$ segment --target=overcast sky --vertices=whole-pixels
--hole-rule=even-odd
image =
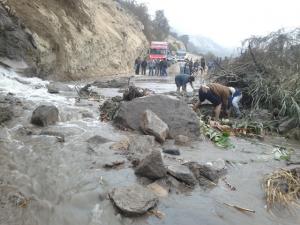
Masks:
[[[151,14],[156,10],[163,9],[166,16],[169,20],[170,25],[179,32],[195,35],[201,35],[211,38],[220,44],[226,47],[236,47],[240,46],[241,41],[253,35],[263,35],[279,29],[283,27],[291,28],[300,27],[300,0],[213,0],[138,0],[138,2],[144,2],[147,4]]]

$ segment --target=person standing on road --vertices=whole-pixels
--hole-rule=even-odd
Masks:
[[[168,64],[167,59],[164,59],[162,65],[162,76],[167,76],[167,72]]]
[[[162,76],[163,76],[163,64],[164,64],[163,60],[160,60],[159,65],[159,75]]]
[[[140,68],[141,62],[141,60],[139,56],[135,61],[135,74],[138,75],[139,75]]]
[[[147,62],[145,57],[141,64],[142,70],[142,75],[146,75]]]
[[[148,62],[149,76],[153,76],[154,75],[154,71],[155,67],[156,64],[154,59],[152,59]]]
[[[187,83],[190,83],[191,86],[194,91],[193,81],[194,83],[195,79],[194,77],[187,74],[180,74],[175,77],[175,83],[177,87],[177,92],[180,93],[180,88],[182,88],[183,92],[184,95],[186,92],[186,87]]]
[[[157,58],[155,61],[155,75],[158,76],[159,74],[159,64],[160,62]]]

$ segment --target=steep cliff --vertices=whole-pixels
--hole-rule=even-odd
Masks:
[[[147,43],[146,39],[142,31],[142,25],[128,14],[115,2],[111,0],[8,0],[6,3],[21,22],[26,27],[25,34],[31,37],[31,41],[38,52],[36,64],[38,75],[42,77],[63,80],[89,78],[112,74],[127,73],[132,71],[134,59],[146,49]],[[29,60],[24,57],[25,61]]]

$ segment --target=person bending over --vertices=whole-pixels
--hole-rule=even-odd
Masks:
[[[193,82],[195,81],[195,77],[185,74],[180,74],[175,77],[175,81],[177,88],[177,92],[180,93],[180,88],[182,88],[183,92],[186,93],[186,87],[187,83],[191,83],[190,84],[193,90],[194,90]]]

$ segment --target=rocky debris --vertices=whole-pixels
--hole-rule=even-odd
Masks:
[[[171,165],[167,167],[167,171],[170,175],[174,177],[180,181],[181,181],[189,185],[194,186],[197,182],[197,181],[193,174],[189,169],[187,166],[181,165]]]
[[[104,164],[104,168],[113,169],[111,168],[116,168],[122,165],[124,165],[125,161],[126,160],[118,160],[112,159],[114,160],[111,160],[107,162]]]
[[[138,166],[135,170],[135,173],[138,175],[146,177],[153,180],[159,179],[165,177],[167,172],[165,166],[164,166],[160,151],[154,150],[148,155],[144,157],[141,161]]]
[[[40,135],[43,135],[52,136],[56,137],[59,142],[65,142],[65,135],[62,133],[54,131],[49,131],[45,130],[47,131],[41,131]]]
[[[130,101],[136,98],[142,97],[145,96],[144,90],[143,88],[139,88],[134,86],[130,86],[126,89],[125,90],[123,94],[123,100],[128,101]]]
[[[46,126],[54,124],[58,121],[58,116],[59,112],[57,108],[53,105],[40,105],[33,111],[31,119],[31,123],[38,126]]]
[[[163,147],[163,153],[169,154],[172,155],[180,155],[180,150],[177,148],[173,146],[166,146],[168,147]]]
[[[35,42],[32,36],[24,26],[22,26],[18,19],[14,16],[10,15],[6,9],[0,3],[0,31],[1,35],[0,36],[0,62],[6,65],[8,60],[5,59],[8,59],[16,61],[20,61],[24,60],[27,64],[27,65],[33,69],[31,72],[35,72],[36,65],[38,60],[38,52],[36,48]]]
[[[129,148],[129,140],[127,137],[123,139],[118,142],[111,145],[110,148],[110,149],[118,151],[127,151]]]
[[[297,125],[297,120],[294,118],[289,118],[280,123],[279,127],[278,128],[279,133],[283,134],[291,130],[292,129],[296,128],[298,124]]]
[[[61,83],[55,82],[50,82],[47,86],[48,92],[51,93],[58,93],[63,91],[64,92],[72,91],[72,88],[71,88],[67,85]]]
[[[217,170],[212,167],[208,165],[202,165],[196,162],[189,162],[184,164],[186,166],[191,170],[196,178],[199,182],[200,186],[211,186],[211,184],[216,184],[221,176],[227,171],[223,170]]]
[[[177,135],[175,138],[175,144],[178,145],[183,145],[181,146],[187,145],[191,142],[190,141],[189,137],[188,137],[184,135]]]
[[[167,124],[162,121],[156,114],[149,110],[146,110],[142,115],[140,123],[141,128],[145,134],[148,134],[153,135],[156,139],[158,141],[162,143],[165,141],[168,136],[169,129]]]
[[[162,95],[153,95],[141,98],[137,98],[131,101],[127,102],[122,102],[119,110],[114,119],[115,124],[120,125],[136,130],[140,130],[140,124],[139,122],[143,112],[146,110],[150,110],[155,113],[158,117],[168,125],[169,129],[169,133],[172,139],[178,135],[185,135],[192,138],[198,137],[200,134],[200,129],[199,120],[197,116],[187,104],[180,100],[174,99],[174,98]]]
[[[101,96],[96,92],[92,90],[92,85],[90,84],[85,85],[84,87],[80,88],[78,92],[79,98],[91,98],[98,99],[98,100],[102,98],[104,96]]]
[[[112,189],[114,190],[109,193],[109,196],[113,203],[120,212],[126,216],[139,216],[144,214],[151,209],[153,209],[158,203],[158,198],[149,190],[139,185],[133,185],[128,187],[123,187]]]
[[[120,78],[118,79],[114,79],[106,81],[95,81],[92,85],[97,87],[100,88],[124,88],[128,86],[128,78]]]
[[[159,197],[167,197],[168,195],[168,190],[167,190],[163,187],[157,182],[153,182],[155,183],[152,183],[148,185],[147,184],[147,188],[153,192],[153,193]]]
[[[101,118],[104,115],[106,115],[108,119],[109,120],[113,120],[117,111],[118,111],[120,104],[119,102],[115,101],[111,100],[113,99],[109,99],[105,101],[100,107]]]
[[[119,102],[123,101],[123,98],[120,96],[115,96],[110,99],[114,102]]]

